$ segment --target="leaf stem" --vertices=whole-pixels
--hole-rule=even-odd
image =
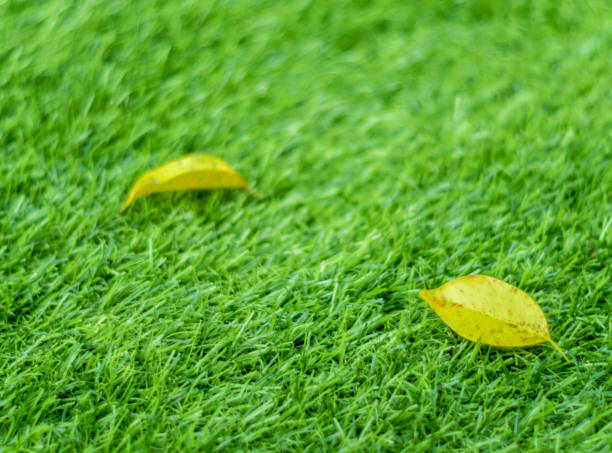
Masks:
[[[560,347],[551,339],[549,339],[549,340],[551,344],[554,348],[556,350],[564,357],[566,361],[570,362],[570,360]]]
[[[247,186],[246,188],[248,192],[256,198],[259,199],[263,199],[264,197],[264,195],[260,192],[255,189],[250,187],[251,186]]]

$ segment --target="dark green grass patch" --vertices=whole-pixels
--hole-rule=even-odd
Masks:
[[[608,2],[408,2],[239,2],[0,1],[0,446],[1,451],[183,451],[187,450],[382,451],[609,451],[612,447],[612,150],[611,86],[612,14]],[[518,350],[500,350],[466,342],[448,329],[414,291],[478,271],[521,287],[538,301],[549,319],[552,336],[574,361],[568,364],[548,345]],[[133,179],[152,166],[193,151],[223,157],[268,198],[260,201],[243,192],[199,192],[149,196],[119,215],[119,208]]]

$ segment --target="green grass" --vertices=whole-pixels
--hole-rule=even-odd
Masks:
[[[569,2],[357,2],[151,1],[88,0],[83,2],[0,0],[0,451],[368,451],[612,452],[612,96],[612,10],[608,1]],[[550,322],[552,336],[573,360],[569,364],[548,345],[510,351],[467,342],[451,332],[415,293],[469,273],[486,273],[518,286],[538,300]],[[211,153],[227,160],[267,197],[260,201],[242,191],[194,192],[146,197],[120,215],[119,208],[134,178],[151,167],[190,152]]]

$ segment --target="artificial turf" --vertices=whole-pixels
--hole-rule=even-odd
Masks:
[[[612,88],[612,11],[609,1],[331,2],[47,0],[0,0],[0,451],[302,451],[612,451]],[[496,349],[463,340],[447,328],[415,292],[470,273],[488,274],[518,286],[538,300],[550,322],[551,334],[573,361],[568,363],[548,345],[512,350]],[[261,201],[242,191],[173,193],[142,198],[121,215],[118,209],[137,175],[167,160],[192,152],[210,153],[226,160],[267,197]]]

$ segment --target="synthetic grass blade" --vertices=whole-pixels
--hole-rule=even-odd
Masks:
[[[122,206],[121,211],[125,210],[129,205],[139,198],[153,193],[199,189],[214,189],[245,188],[257,197],[261,197],[260,193],[249,188],[247,183],[228,163],[214,156],[193,154],[185,156],[162,165],[145,173],[138,178],[132,187],[127,198]]]
[[[529,295],[517,288],[500,280],[482,275],[473,275],[459,278],[451,281],[436,289],[430,290],[421,290],[419,294],[442,319],[450,327],[458,334],[469,340],[500,347],[520,347],[549,342],[565,359],[570,361],[558,345],[550,338],[548,323],[541,308]]]

